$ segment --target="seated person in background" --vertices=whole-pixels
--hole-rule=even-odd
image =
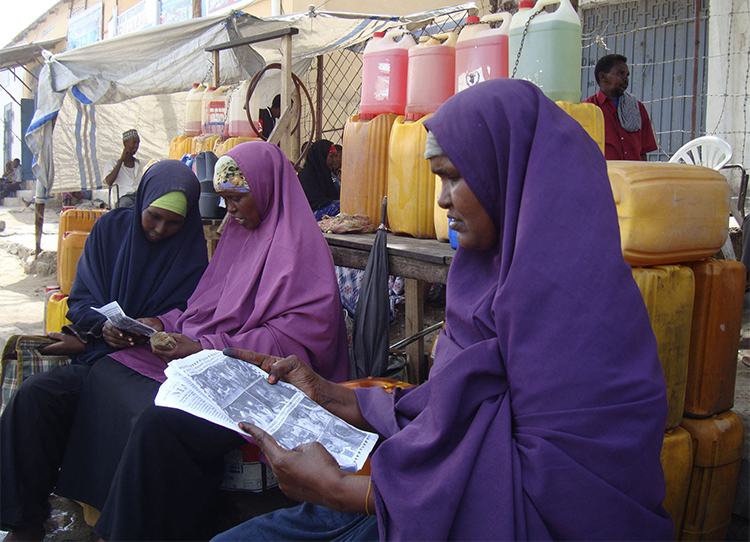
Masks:
[[[141,162],[135,157],[140,141],[139,135],[135,129],[130,129],[122,133],[123,145],[123,152],[118,160],[111,159],[105,165],[103,170],[104,180],[107,186],[111,187],[115,186],[119,197],[115,207],[133,207],[135,194],[142,175],[143,168]]]
[[[183,309],[208,263],[206,247],[198,204],[200,185],[190,169],[176,160],[166,160],[147,170],[136,194],[136,207],[111,210],[99,218],[92,228],[77,266],[75,279],[69,296],[67,317],[73,324],[65,328],[65,333],[49,333],[57,342],[41,350],[41,355],[69,355],[74,359],[72,364],[34,375],[22,383],[0,419],[0,529],[13,531],[8,540],[41,540],[44,535],[43,523],[49,515],[48,495],[55,490],[72,423],[79,405],[79,394],[94,363],[118,349],[102,337],[106,319],[91,308],[117,301],[127,314],[133,316],[154,316],[175,309]]]
[[[168,332],[178,342],[172,350],[138,345],[112,328],[107,337],[123,348],[95,365],[82,392],[81,404],[89,407],[78,411],[61,471],[57,494],[89,504],[102,512],[93,531],[104,540],[202,540],[215,534],[210,507],[222,480],[224,455],[247,442],[240,434],[176,409],[153,406],[167,363],[205,349],[248,348],[278,356],[296,355],[335,382],[345,379],[348,373],[347,339],[330,250],[312,216],[292,166],[278,147],[264,142],[247,142],[233,148],[216,162],[214,183],[217,192],[224,198],[230,217],[209,265],[184,310],[176,309],[145,321],[149,326]]]
[[[264,108],[259,111],[259,118],[262,128],[262,134],[263,138],[268,139],[270,136],[277,120],[280,116],[280,109],[281,97],[278,93],[273,99],[271,106]]]
[[[338,153],[334,145],[329,140],[319,140],[313,144],[308,151],[305,164],[298,176],[316,220],[320,220],[324,215],[333,216],[338,215],[340,210],[340,180],[333,173],[333,169],[338,161],[340,168],[340,162],[337,158]]]
[[[0,199],[7,197],[14,197],[16,191],[20,189],[20,182],[16,180],[16,170],[14,169],[14,165],[12,161],[6,161],[5,170],[0,181]]]
[[[582,102],[593,103],[602,109],[605,127],[605,159],[610,160],[646,160],[647,153],[656,150],[657,146],[648,114],[643,104],[631,94],[626,92],[629,84],[629,73],[626,56],[615,54],[608,54],[599,59],[595,67],[595,79],[600,88],[598,93],[587,98]]]
[[[270,436],[251,424],[240,424],[260,445],[282,489],[290,497],[306,504],[255,518],[214,538],[225,540],[672,540],[672,521],[661,506],[666,488],[660,460],[667,410],[665,384],[647,311],[629,265],[622,259],[616,210],[602,153],[581,126],[527,81],[496,79],[470,87],[448,99],[425,125],[430,132],[426,155],[443,184],[437,203],[447,210],[460,242],[448,276],[445,329],[441,332],[432,373],[423,385],[389,394],[380,388],[354,390],[327,382],[294,357],[282,359],[231,350],[227,354],[257,363],[270,373],[269,382],[291,381],[324,407],[358,427],[376,431],[385,439],[371,455],[371,476],[352,476],[342,471],[322,446],[314,441],[290,451],[278,447]],[[598,256],[595,262],[575,257],[593,250]]]

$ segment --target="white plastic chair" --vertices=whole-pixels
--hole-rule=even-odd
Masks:
[[[674,155],[670,158],[669,162],[675,163],[680,162],[708,167],[718,171],[730,161],[732,157],[732,149],[730,144],[722,139],[715,136],[702,136],[690,141],[677,150]],[[728,236],[722,249],[722,253],[726,259],[737,260],[730,236]]]
[[[675,152],[669,161],[673,163],[680,162],[708,167],[718,171],[732,159],[732,149],[729,143],[715,136],[701,136],[687,143]]]

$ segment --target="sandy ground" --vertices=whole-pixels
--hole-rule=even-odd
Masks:
[[[8,337],[14,334],[43,334],[45,286],[57,284],[55,270],[59,202],[49,205],[45,213],[45,224],[42,239],[43,254],[35,260],[33,256],[34,238],[34,212],[32,208],[9,208],[0,206],[0,222],[4,222],[4,228],[0,228],[0,345],[4,345]],[[750,454],[750,367],[741,362],[743,356],[750,358],[750,295],[746,295],[741,344],[738,357],[735,405],[733,410],[739,414],[746,426],[743,461],[732,524],[727,540],[736,541],[749,541],[748,530],[750,472],[748,461]],[[89,541],[97,539],[84,521],[81,507],[76,503],[57,497],[51,497],[53,514],[46,524],[48,541]],[[235,494],[227,502],[227,507],[232,509],[230,517],[246,516],[250,509],[259,510],[259,503],[250,495],[239,496]],[[443,319],[444,305],[426,305],[425,320],[427,325]],[[390,329],[393,342],[401,337],[404,323],[403,305]],[[425,348],[429,348],[431,336],[427,338]],[[5,536],[6,532],[0,531],[0,542]]]

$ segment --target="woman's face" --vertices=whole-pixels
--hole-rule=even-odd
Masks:
[[[231,190],[223,190],[217,192],[225,201],[227,210],[238,224],[249,230],[254,230],[260,225],[261,221],[260,213],[255,198],[251,192],[242,192]]]
[[[173,236],[180,231],[186,218],[177,213],[162,208],[149,206],[142,212],[142,228],[146,236],[149,241],[155,243]]]
[[[442,186],[438,199],[438,205],[442,208],[446,209],[448,218],[453,220],[449,225],[457,234],[457,240],[462,247],[474,250],[488,250],[498,243],[498,233],[494,223],[451,161],[445,156],[437,156],[430,159],[432,172],[440,177]]]

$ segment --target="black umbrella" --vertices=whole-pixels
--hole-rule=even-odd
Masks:
[[[350,365],[350,379],[356,379],[371,376],[377,377],[384,376],[388,368],[389,356],[389,326],[390,314],[388,292],[388,283],[389,269],[387,251],[387,234],[385,225],[387,204],[387,198],[383,197],[381,222],[368,258],[362,282],[353,325],[352,350]]]

